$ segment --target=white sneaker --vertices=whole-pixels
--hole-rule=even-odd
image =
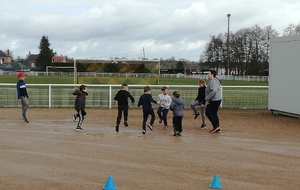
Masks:
[[[75,129],[78,131],[82,131],[83,129],[79,126]]]
[[[149,124],[148,123],[148,127],[152,132],[153,130],[153,126]]]

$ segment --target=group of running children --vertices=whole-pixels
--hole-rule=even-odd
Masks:
[[[155,115],[154,111],[152,107],[152,103],[160,105],[157,110],[157,114],[159,118],[159,123],[163,123],[165,128],[168,128],[168,123],[167,116],[170,109],[173,113],[172,123],[173,125],[173,136],[181,136],[182,128],[182,121],[184,114],[184,108],[185,104],[178,91],[174,91],[172,94],[172,99],[169,95],[169,89],[165,86],[161,88],[161,92],[158,96],[157,101],[152,98],[151,92],[151,88],[148,86],[144,86],[144,94],[140,96],[137,106],[139,107],[142,106],[143,110],[142,130],[142,134],[146,134],[146,130],[147,126],[153,132],[153,126],[155,119]],[[130,99],[133,104],[135,101],[134,97],[128,91],[128,84],[122,84],[122,88],[117,93],[113,99],[118,102],[118,113],[116,121],[116,125],[115,129],[117,133],[119,132],[122,115],[124,116],[124,126],[128,128],[128,111],[129,107],[128,100]],[[205,90],[206,86],[204,80],[200,79],[198,83],[199,85],[198,91],[198,95],[195,100],[191,103],[191,107],[194,112],[194,120],[201,114],[202,122],[201,129],[206,128],[205,119]],[[82,130],[81,125],[83,120],[86,113],[84,110],[85,104],[85,96],[87,96],[87,87],[84,85],[82,85],[72,93],[76,96],[75,104],[75,108],[77,113],[73,115],[73,121],[75,122],[78,117],[79,119],[76,130]],[[197,110],[197,106],[200,106],[200,114]],[[147,121],[150,114],[150,121],[147,125]]]
[[[168,115],[169,110],[173,111],[173,122],[174,136],[181,136],[182,128],[182,122],[184,106],[184,102],[180,95],[178,91],[173,91],[173,100],[168,94],[168,87],[162,87],[161,91],[162,93],[158,95],[158,101],[154,100],[151,94],[151,88],[148,86],[144,86],[144,94],[140,96],[138,103],[138,107],[142,106],[143,111],[142,134],[146,134],[146,125],[152,132],[155,119],[155,115],[154,111],[152,107],[152,103],[160,105],[157,111],[159,118],[159,123],[164,123],[164,127],[168,129],[167,113]],[[135,101],[134,97],[128,91],[128,84],[122,84],[122,88],[117,93],[114,98],[118,104],[118,113],[116,121],[116,127],[115,129],[118,134],[119,128],[123,114],[124,118],[124,126],[128,128],[128,111],[129,107],[128,100],[129,98],[133,104]],[[81,126],[83,121],[86,114],[85,110],[85,99],[88,94],[86,85],[82,85],[72,93],[76,96],[75,103],[75,109],[77,113],[72,115],[72,118],[75,123],[77,118],[79,119],[77,125],[76,130],[82,130]],[[151,117],[150,122],[147,126],[147,121],[149,114]]]
[[[174,91],[172,94],[172,99],[168,94],[168,87],[165,86],[161,88],[161,94],[158,95],[158,101],[154,100],[151,94],[151,88],[148,86],[144,86],[144,94],[140,96],[137,107],[143,106],[142,134],[146,134],[146,125],[152,132],[155,119],[154,111],[152,107],[152,103],[159,105],[157,112],[159,119],[159,123],[163,123],[165,128],[168,128],[167,116],[170,109],[173,113],[172,124],[173,126],[174,136],[181,136],[182,128],[182,121],[184,114],[184,108],[185,104],[178,91]],[[190,105],[194,113],[194,120],[201,114],[202,123],[201,127],[202,129],[206,128],[205,117],[205,113],[211,122],[212,122],[213,128],[210,132],[221,132],[219,125],[219,120],[217,114],[217,110],[220,104],[221,100],[207,101],[211,93],[206,97],[206,90],[213,91],[215,90],[206,89],[206,85],[204,80],[200,79],[198,82],[199,87],[198,90],[198,94],[195,100]],[[124,126],[128,128],[128,100],[129,98],[133,104],[135,101],[134,97],[128,92],[128,84],[122,84],[122,89],[118,91],[114,98],[118,103],[118,112],[115,129],[118,134],[121,121],[122,115],[122,112],[124,116]],[[74,122],[78,119],[76,130],[82,131],[82,125],[86,114],[85,107],[85,102],[87,94],[87,85],[82,85],[72,93],[76,96],[75,103],[75,109],[78,113],[71,115]],[[24,72],[19,72],[18,75],[19,80],[17,84],[17,97],[22,106],[22,113],[21,117],[25,122],[29,123],[29,122],[26,116],[28,105],[26,98],[29,99],[24,80],[26,75]],[[221,99],[215,93],[213,93],[215,99]],[[149,124],[147,125],[148,115],[151,116]],[[197,106],[200,106],[200,114],[197,110]],[[212,85],[214,89],[216,85]],[[207,112],[204,111],[208,108]],[[218,84],[220,81],[217,81]]]

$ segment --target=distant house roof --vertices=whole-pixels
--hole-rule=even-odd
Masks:
[[[5,54],[1,49],[0,51],[0,57],[9,57],[9,56]]]
[[[0,69],[4,71],[16,71],[27,70],[31,70],[27,67],[27,63],[21,63],[16,62],[12,63],[5,63],[1,65],[0,64]]]
[[[40,55],[36,54],[30,54],[28,57],[28,61],[35,61],[38,57]]]

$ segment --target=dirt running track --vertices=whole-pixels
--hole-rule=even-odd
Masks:
[[[116,109],[86,109],[88,114],[83,124],[84,132],[74,131],[75,123],[70,119],[74,109],[64,109],[32,108],[28,109],[28,124],[21,121],[20,116],[21,108],[0,108],[0,190],[7,190],[13,189],[22,190],[75,190],[79,189],[90,190],[100,190],[105,186],[108,176],[112,176],[118,190],[202,190],[209,189],[214,175],[218,175],[224,190],[300,190],[300,119],[275,115],[266,110],[259,110],[221,109],[219,113],[222,130],[222,134],[212,134],[208,132],[211,126],[206,129],[200,129],[200,120],[194,120],[191,109],[185,110],[184,125],[182,137],[173,137],[171,128],[163,129],[163,125],[156,120],[153,132],[148,130],[146,135],[141,135],[141,109],[129,109],[129,127],[120,126],[120,134],[115,133]],[[171,124],[171,112],[168,120]]]

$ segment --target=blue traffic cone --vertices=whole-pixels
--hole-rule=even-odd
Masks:
[[[221,183],[220,182],[219,177],[216,175],[215,175],[211,184],[209,187],[215,189],[221,189],[222,187]]]
[[[107,180],[106,184],[103,188],[103,190],[117,190],[117,188],[115,186],[112,176],[109,176]]]

